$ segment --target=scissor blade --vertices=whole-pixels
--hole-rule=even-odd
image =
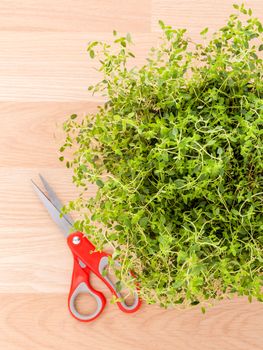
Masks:
[[[58,197],[55,192],[49,184],[41,174],[39,174],[39,176],[48,194],[49,199],[58,210],[59,211],[61,212],[63,205]],[[73,225],[74,221],[70,215],[68,214],[63,214],[64,218]]]
[[[33,185],[33,187],[42,203],[43,203],[50,215],[53,220],[59,227],[65,236],[67,237],[70,232],[72,228],[72,224],[63,216],[61,218],[61,214],[60,212],[52,203],[49,199],[39,187],[31,180]]]

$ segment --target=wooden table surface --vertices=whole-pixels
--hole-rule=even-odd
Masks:
[[[58,160],[58,148],[62,141],[61,123],[72,113],[84,114],[95,109],[99,99],[90,97],[86,86],[96,81],[98,77],[86,52],[87,43],[93,39],[111,40],[112,30],[131,33],[135,41],[136,63],[141,64],[149,48],[159,37],[158,19],[180,27],[187,27],[194,38],[198,40],[199,32],[206,26],[215,29],[223,24],[228,14],[232,11],[232,0],[47,0],[0,0],[0,211],[0,349],[11,350],[73,349],[118,350],[140,349],[215,350],[263,350],[263,304],[254,302],[250,305],[244,297],[218,303],[204,315],[196,308],[189,310],[164,310],[157,307],[144,305],[138,313],[131,315],[122,314],[115,305],[109,304],[100,319],[90,325],[75,321],[69,314],[67,308],[67,295],[70,283],[72,260],[64,239],[39,202],[30,185],[30,178],[36,179],[39,172],[43,173],[54,186],[63,200],[74,198],[75,190],[71,182],[71,175]],[[263,0],[250,0],[249,4],[258,16],[263,20]]]

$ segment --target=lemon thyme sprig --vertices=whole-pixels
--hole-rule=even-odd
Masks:
[[[113,257],[122,260],[121,278],[129,283],[128,270],[134,270],[140,285],[141,297],[149,303],[158,303],[163,306],[182,304],[191,305],[232,294],[244,295],[262,300],[263,240],[263,163],[262,158],[263,116],[262,49],[262,23],[252,16],[252,10],[234,4],[239,13],[230,15],[226,24],[202,44],[196,44],[187,38],[186,29],[175,29],[159,21],[163,34],[160,45],[151,49],[146,62],[142,67],[129,68],[134,55],[130,49],[132,42],[130,35],[120,37],[114,31],[115,41],[113,45],[95,41],[89,44],[88,50],[90,57],[98,59],[102,80],[88,90],[107,96],[107,103],[99,107],[97,112],[80,119],[74,114],[64,125],[66,140],[60,151],[74,146],[75,152],[66,164],[74,169],[73,183],[83,188],[83,194],[68,205],[68,210],[78,210],[82,215],[75,228],[84,230],[100,248],[109,243],[115,248]],[[85,195],[89,190],[89,183],[97,183],[98,191],[94,198],[88,199]],[[204,37],[210,34],[206,27],[200,34]]]

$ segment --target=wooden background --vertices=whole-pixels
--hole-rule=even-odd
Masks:
[[[57,151],[62,137],[60,126],[67,116],[76,112],[82,115],[96,108],[97,98],[92,98],[87,91],[87,86],[98,79],[86,52],[87,42],[93,39],[111,40],[112,29],[131,33],[136,43],[137,63],[142,62],[148,49],[156,40],[159,34],[158,19],[174,25],[188,28],[191,35],[197,40],[201,29],[207,26],[214,29],[223,24],[228,14],[232,11],[232,0],[53,0],[0,0],[0,7],[0,313],[0,349],[11,350],[109,349],[119,350],[140,349],[215,350],[263,350],[263,305],[256,302],[249,304],[246,299],[236,299],[220,302],[203,316],[199,308],[184,311],[174,310],[165,311],[155,306],[144,306],[137,314],[127,315],[120,312],[115,305],[108,305],[100,319],[90,324],[83,324],[71,318],[67,309],[67,294],[70,282],[72,261],[64,239],[39,202],[30,185],[30,178],[36,179],[39,171],[54,185],[63,200],[73,198],[75,190],[71,182],[70,173],[59,163]],[[263,20],[263,0],[250,0],[249,4],[258,16]]]

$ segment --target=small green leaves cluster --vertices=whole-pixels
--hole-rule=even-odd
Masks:
[[[140,67],[132,67],[133,54],[130,50],[132,43],[130,35],[120,36],[114,31],[114,45],[96,41],[89,44],[88,50],[90,57],[98,59],[102,80],[88,89],[107,97],[107,102],[98,108],[96,113],[78,119],[74,114],[64,125],[66,140],[62,150],[70,148],[75,149],[66,166],[74,168],[73,182],[84,189],[79,197],[68,205],[68,210],[80,211],[81,217],[76,223],[76,228],[85,231],[100,249],[110,243],[114,248],[113,258],[122,260],[121,278],[128,281],[128,270],[133,270],[140,285],[141,297],[149,303],[158,303],[163,306],[180,304],[191,305],[233,294],[244,295],[262,300],[263,266],[263,163],[262,155],[263,137],[263,63],[260,55],[263,48],[262,39],[263,25],[243,6],[233,5],[239,12],[231,15],[225,25],[201,44],[192,42],[188,37],[185,29],[175,29],[159,21],[163,33],[161,43],[150,50],[146,63]],[[88,194],[90,182],[98,186],[97,196],[90,198]],[[206,27],[201,33],[204,38],[210,34]]]

